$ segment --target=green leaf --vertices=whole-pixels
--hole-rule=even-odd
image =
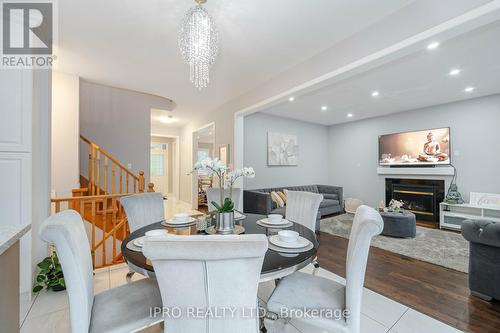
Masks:
[[[42,286],[38,285],[37,285],[33,288],[33,292],[36,293],[40,292],[43,288]]]
[[[58,281],[61,286],[65,286],[65,282],[64,278],[59,278],[59,280]]]
[[[39,283],[43,283],[47,279],[45,275],[39,274],[36,279],[37,282]]]
[[[211,202],[214,207],[219,211],[221,210],[221,206],[214,201]]]

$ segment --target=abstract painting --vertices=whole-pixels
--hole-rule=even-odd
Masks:
[[[298,165],[298,139],[296,135],[268,132],[268,166],[294,166]]]

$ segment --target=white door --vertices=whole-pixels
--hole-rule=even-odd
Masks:
[[[151,143],[151,171],[150,169],[151,181],[154,183],[156,192],[161,192],[165,197],[168,193],[169,186],[168,181],[168,144],[164,143]]]

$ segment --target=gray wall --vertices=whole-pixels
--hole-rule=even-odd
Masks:
[[[378,147],[378,135],[389,133],[450,126],[451,134],[452,163],[457,167],[459,190],[467,201],[470,191],[500,193],[500,178],[498,171],[500,164],[500,94],[487,97],[432,107],[334,126],[329,128],[330,159],[329,182],[344,187],[346,197],[356,197],[375,207],[385,196],[385,175],[377,175]],[[414,178],[445,179],[449,185],[450,177],[409,176],[403,178]]]
[[[102,85],[81,80],[80,85],[80,133],[103,148],[126,167],[130,162],[132,171],[137,174],[141,170],[145,171],[146,183],[149,182],[150,166],[151,108],[170,110],[173,102],[165,98],[133,91]],[[86,146],[80,145],[80,173],[87,177],[88,150]]]
[[[328,178],[328,127],[274,116],[261,113],[256,113],[244,118],[244,166],[252,166],[255,170],[257,176],[253,179],[245,179],[244,188],[251,189],[279,186],[286,186],[316,184],[327,184]],[[267,166],[267,132],[274,132],[297,135],[299,147],[299,166]]]

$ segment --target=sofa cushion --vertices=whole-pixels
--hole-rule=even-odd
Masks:
[[[324,199],[320,204],[320,208],[322,208],[332,206],[336,206],[340,204],[338,200],[328,199]]]
[[[322,193],[322,194],[325,200],[326,199],[339,200],[339,198],[338,194],[332,194],[326,193]]]
[[[500,247],[500,223],[495,222],[487,220],[467,220],[462,222],[461,230],[464,238],[470,242],[475,243],[482,244],[495,247]]]

